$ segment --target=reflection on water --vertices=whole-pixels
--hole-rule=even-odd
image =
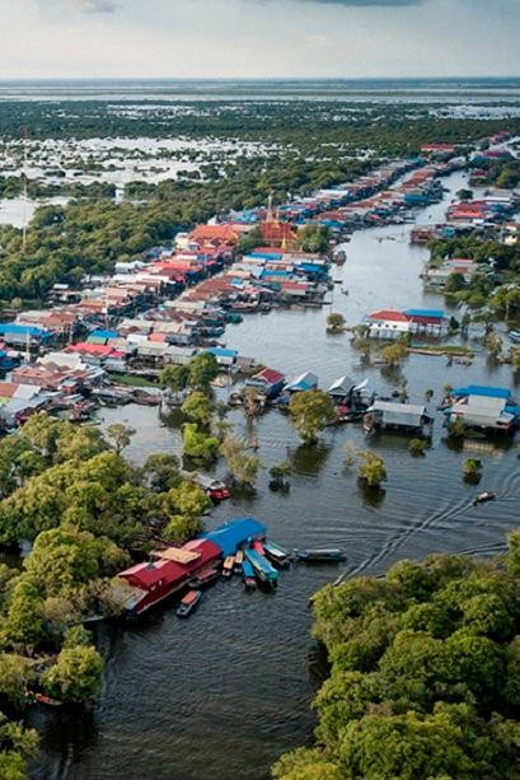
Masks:
[[[214,509],[206,524],[211,528],[234,516],[255,515],[267,524],[270,537],[288,548],[342,546],[348,554],[346,565],[306,567],[300,564],[281,574],[278,593],[268,596],[260,592],[245,594],[239,579],[219,583],[207,593],[198,613],[188,621],[179,621],[171,609],[156,612],[145,622],[124,630],[108,626],[99,628],[99,642],[107,661],[102,694],[90,721],[64,732],[53,726],[55,714],[36,714],[45,724],[42,757],[33,773],[34,780],[142,780],[212,780],[219,776],[242,780],[267,780],[270,766],[282,752],[310,740],[315,719],[308,706],[315,690],[318,664],[312,639],[309,600],[315,591],[341,574],[381,574],[403,556],[419,560],[435,550],[486,555],[504,550],[506,532],[517,525],[520,470],[515,448],[502,441],[463,440],[455,450],[438,413],[431,446],[422,459],[410,457],[407,437],[385,434],[372,438],[369,446],[384,458],[388,474],[384,493],[373,498],[359,491],[356,466],[345,470],[345,444],[361,451],[368,446],[359,424],[326,430],[318,446],[302,448],[286,416],[273,410],[258,420],[259,455],[263,464],[255,496],[238,495]],[[327,337],[325,310],[275,311],[265,317],[250,315],[227,333],[228,345],[290,375],[309,369],[318,373],[323,388],[343,374],[369,379],[369,389],[390,395],[396,384],[375,368],[359,368],[359,355],[351,349],[349,337]],[[422,247],[410,247],[401,227],[392,227],[356,233],[348,247],[348,262],[338,271],[351,295],[337,295],[332,305],[353,324],[366,313],[379,307],[440,306],[440,298],[423,293],[419,275],[427,253]],[[411,401],[424,403],[424,390],[431,388],[437,401],[444,385],[491,384],[511,386],[510,367],[490,367],[480,354],[471,366],[448,365],[440,358],[413,354],[402,367]],[[103,425],[122,420],[137,431],[126,454],[138,464],[155,452],[182,452],[178,425],[159,424],[157,408],[130,406],[102,411]],[[288,495],[270,491],[268,469],[289,456],[294,469]],[[484,468],[481,488],[463,483],[462,458],[477,451]],[[472,498],[483,489],[496,492],[498,500],[475,507]],[[242,410],[232,410],[228,416],[241,436],[247,431]],[[448,182],[453,193],[460,188],[463,178],[457,173]],[[427,210],[437,220],[446,204]],[[377,241],[390,234],[396,241]]]

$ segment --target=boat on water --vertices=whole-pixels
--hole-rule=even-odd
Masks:
[[[222,571],[222,575],[224,578],[228,578],[232,575],[235,563],[235,556],[230,555],[225,558],[223,565]]]
[[[307,563],[314,563],[331,562],[333,563],[346,561],[346,554],[339,548],[326,548],[322,549],[311,549],[298,552],[296,554],[298,560]]]
[[[198,590],[190,590],[182,599],[180,604],[176,611],[177,616],[180,618],[186,618],[196,610],[202,598],[202,591]]]
[[[242,573],[242,566],[244,559],[244,554],[242,550],[238,550],[235,556],[234,573],[238,574]]]
[[[256,588],[256,581],[255,574],[252,564],[247,560],[243,560],[241,566],[242,575],[244,583],[246,590],[251,590]]]
[[[278,572],[265,557],[255,550],[253,549],[247,549],[245,552],[245,558],[251,565],[256,575],[260,581],[272,587],[276,587],[278,580]]]
[[[215,582],[220,576],[220,568],[217,566],[211,566],[201,571],[192,579],[188,583],[189,587],[195,589],[199,589],[207,587]]]
[[[477,505],[483,503],[496,499],[496,493],[489,491],[485,491],[477,495],[473,500],[473,505]]]
[[[273,563],[284,568],[289,566],[291,558],[290,553],[282,547],[273,542],[264,542],[264,548],[266,557]]]
[[[510,331],[508,334],[509,339],[514,343],[516,344],[520,344],[520,331]]]
[[[185,477],[201,487],[209,497],[212,500],[216,502],[226,500],[230,498],[230,492],[229,490],[223,481],[207,476],[198,472],[187,472],[185,471],[180,473]]]
[[[39,703],[47,706],[58,707],[63,705],[63,702],[60,701],[40,692],[27,691],[25,694],[26,701],[30,704],[34,704]]]
[[[251,548],[261,555],[265,557],[265,547],[263,542],[256,540],[258,541],[254,541],[251,545]]]

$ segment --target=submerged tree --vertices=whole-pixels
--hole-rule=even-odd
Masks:
[[[379,488],[383,482],[387,480],[387,473],[384,461],[381,457],[369,450],[358,453],[361,460],[358,470],[358,474],[361,481],[369,487]]]
[[[327,424],[334,419],[335,410],[329,395],[325,391],[315,390],[309,390],[293,394],[289,407],[291,422],[305,444],[311,444],[316,442],[320,434]]]
[[[261,465],[261,461],[257,456],[248,454],[245,444],[241,440],[231,437],[227,437],[220,446],[220,451],[226,460],[231,477],[238,483],[249,487],[253,487],[256,481]]]
[[[119,454],[127,447],[130,445],[132,438],[135,434],[136,430],[121,423],[115,423],[107,427],[107,435],[114,443],[115,450]]]
[[[463,471],[464,479],[469,482],[476,483],[480,481],[482,473],[482,461],[479,459],[469,457],[471,458],[466,458],[463,462]]]
[[[344,317],[341,313],[335,312],[331,312],[327,317],[327,332],[335,334],[336,333],[342,333],[345,329],[346,322]]]

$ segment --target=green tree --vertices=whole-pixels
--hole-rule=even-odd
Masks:
[[[390,366],[398,366],[407,355],[408,353],[408,349],[406,345],[402,343],[395,343],[385,347],[382,352],[383,360]]]
[[[472,482],[476,482],[480,481],[482,470],[482,461],[479,459],[469,457],[471,458],[466,458],[463,462],[463,474],[466,481]]]
[[[334,407],[328,394],[319,390],[309,390],[293,394],[289,406],[291,422],[305,444],[311,444],[316,442],[321,432],[334,417]]]
[[[198,391],[192,391],[182,405],[181,410],[184,415],[190,420],[204,427],[209,427],[212,419],[212,405],[211,401],[205,393]]]
[[[136,430],[121,423],[114,423],[107,427],[107,436],[113,441],[116,452],[120,454],[124,449],[130,445],[132,438],[135,434]]]
[[[247,454],[246,447],[243,441],[237,439],[232,437],[227,437],[220,446],[220,451],[226,460],[229,471],[234,480],[242,485],[253,486],[256,481],[261,464],[260,459],[256,456]]]
[[[210,383],[218,376],[219,370],[218,364],[214,354],[207,352],[202,352],[195,356],[189,363],[189,377],[188,382],[190,387],[206,391],[210,388]]]
[[[196,461],[206,462],[210,462],[217,457],[219,446],[218,440],[214,437],[203,433],[199,431],[195,423],[186,423],[183,427],[183,446],[184,454]]]
[[[168,366],[161,372],[159,380],[162,387],[171,391],[175,396],[182,392],[187,388],[189,379],[189,370],[187,365],[176,365],[174,366]]]
[[[366,450],[359,453],[359,457],[361,461],[359,465],[358,472],[359,477],[368,487],[380,487],[383,482],[387,480],[387,473],[384,461],[381,457],[369,450]]]
[[[0,776],[5,780],[27,780],[27,763],[30,758],[34,758],[37,754],[38,738],[36,731],[29,729],[24,729],[21,725],[9,721],[0,712]]]
[[[24,702],[26,692],[28,688],[29,682],[32,678],[31,669],[28,659],[22,656],[10,653],[0,653],[0,694],[6,697],[15,704],[20,705]]]
[[[344,331],[346,323],[345,319],[341,313],[331,312],[327,317],[327,331],[331,333],[340,333]]]
[[[101,685],[101,677],[103,669],[103,660],[94,647],[90,646],[78,646],[63,649],[59,654],[55,663],[42,677],[42,685],[49,694],[59,700],[69,702],[84,702],[94,698],[99,692]]]

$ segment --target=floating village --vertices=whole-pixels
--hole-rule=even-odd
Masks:
[[[245,405],[245,388],[256,388],[258,408],[285,413],[294,394],[320,387],[312,366],[297,376],[287,376],[283,366],[265,366],[225,344],[225,331],[251,314],[287,307],[314,308],[326,306],[337,285],[331,270],[348,262],[348,244],[353,231],[385,225],[414,223],[417,211],[444,198],[443,176],[466,168],[469,162],[449,143],[425,145],[419,158],[389,163],[351,182],[275,206],[270,199],[264,207],[225,215],[177,235],[171,245],[152,248],[136,260],[116,263],[112,277],[85,277],[77,289],[65,284],[55,284],[44,307],[37,310],[22,310],[0,323],[0,368],[5,378],[0,383],[0,424],[4,433],[15,431],[39,411],[79,424],[93,421],[100,408],[133,404],[161,407],[183,402],[160,388],[158,378],[165,367],[188,364],[196,355],[206,351],[214,356],[222,373],[215,385],[231,389],[227,401],[231,406]],[[128,616],[138,616],[173,595],[180,602],[176,614],[185,618],[197,608],[204,588],[220,578],[240,576],[246,589],[276,587],[280,570],[292,562],[337,562],[345,559],[341,548],[290,551],[268,540],[266,527],[254,518],[237,518],[180,546],[161,544],[145,560],[121,572],[111,596]],[[335,416],[330,425],[360,423],[367,437],[385,428],[427,438],[435,424],[459,422],[486,435],[513,435],[520,421],[520,407],[508,388],[470,384],[450,389],[435,410],[396,391],[390,396],[370,389],[367,379],[355,379],[344,373],[325,389],[334,404]],[[516,191],[496,189],[487,179],[487,161],[510,158],[507,132],[489,138],[471,155],[470,184],[486,189],[478,198],[449,203],[443,224],[412,226],[409,233],[411,243],[427,244],[433,239],[488,232],[509,245],[518,241],[520,226],[514,221],[520,202]],[[351,332],[371,341],[404,344],[410,352],[447,355],[449,360],[468,361],[464,352],[442,350],[453,328],[452,317],[442,309],[417,308],[411,300],[410,308],[367,311],[363,321],[349,324]],[[419,269],[425,285],[440,292],[455,274],[466,281],[492,269],[492,258],[486,265],[467,258],[448,257]],[[327,253],[303,251],[298,233],[308,225],[329,228],[331,239]],[[192,476],[215,502],[230,498],[228,485],[199,472]],[[519,332],[506,333],[512,345],[520,342]],[[340,293],[350,294],[343,284]]]

